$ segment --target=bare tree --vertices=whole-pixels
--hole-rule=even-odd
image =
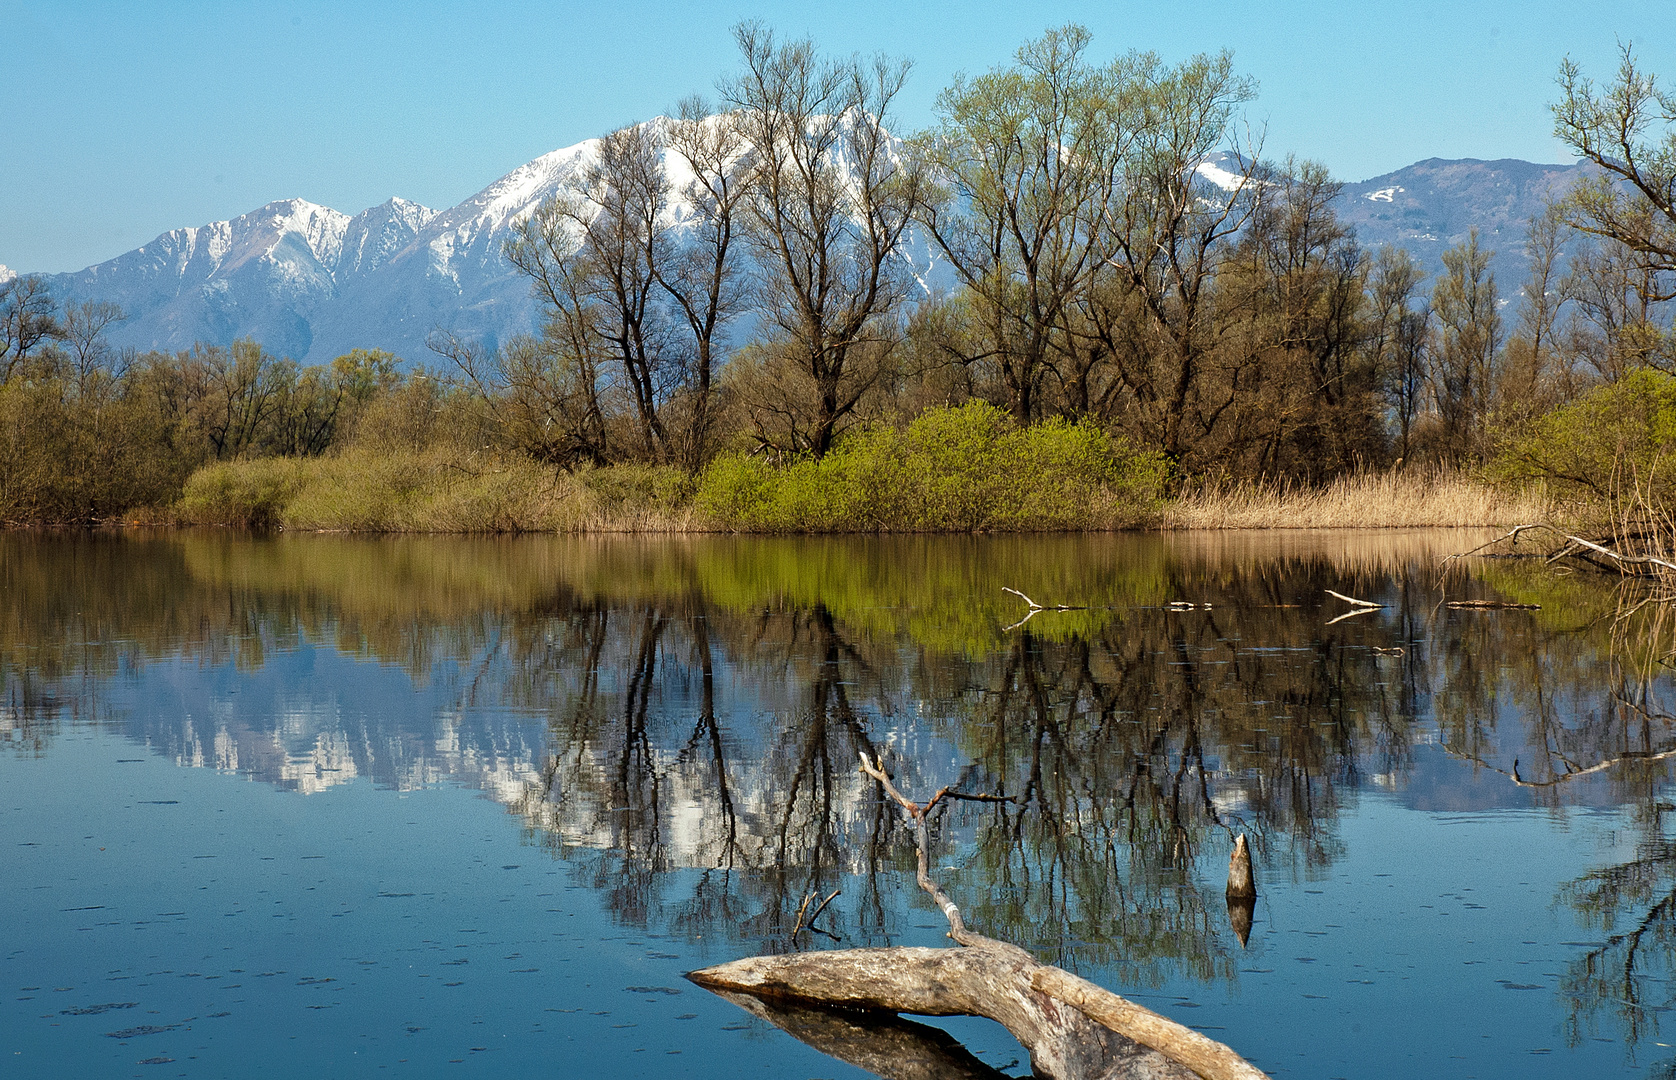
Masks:
[[[813,401],[804,402],[782,448],[824,455],[882,369],[875,361],[899,332],[893,318],[906,295],[907,276],[897,258],[902,239],[924,190],[923,171],[889,133],[890,110],[908,75],[909,64],[884,58],[823,60],[808,39],[780,43],[762,23],[748,22],[734,27],[744,70],[720,83],[722,100],[735,111],[752,162],[745,202],[750,223],[749,237],[761,268],[760,300],[767,323],[780,338],[781,354],[807,380]]]
[[[1432,304],[1439,326],[1439,343],[1432,355],[1431,383],[1442,426],[1443,452],[1458,461],[1482,450],[1483,423],[1493,403],[1493,391],[1497,384],[1502,330],[1495,277],[1487,269],[1493,253],[1479,248],[1477,229],[1471,231],[1467,240],[1442,253],[1446,273],[1435,282]]]
[[[0,282],[0,384],[9,381],[17,369],[43,341],[49,341],[62,336],[62,328],[57,318],[58,307],[45,278],[39,275],[24,275]]]
[[[555,334],[514,337],[497,350],[439,329],[429,336],[427,347],[452,362],[462,382],[489,406],[486,417],[504,444],[541,461],[557,465],[602,464],[607,460],[605,424],[599,401],[597,379],[580,353],[565,350]]]
[[[1505,417],[1515,421],[1529,419],[1571,394],[1570,368],[1558,348],[1560,343],[1559,324],[1566,297],[1560,266],[1564,237],[1562,211],[1552,202],[1529,221],[1525,247],[1531,269],[1520,291],[1521,296],[1516,325],[1508,341],[1502,369],[1502,384],[1497,393]]]
[[[1411,436],[1424,399],[1432,314],[1428,305],[1415,294],[1424,276],[1414,258],[1403,249],[1385,245],[1378,251],[1370,276],[1370,290],[1373,312],[1368,344],[1382,377],[1387,401],[1397,421],[1398,435],[1397,451],[1399,464],[1411,458]]]
[[[575,227],[570,205],[549,198],[521,223],[503,248],[505,257],[531,281],[531,290],[546,316],[540,341],[509,343],[510,362],[503,364],[503,356],[446,333],[433,334],[428,347],[449,358],[478,392],[490,400],[509,390],[519,404],[518,416],[507,419],[520,430],[513,443],[530,450],[539,458],[563,464],[578,461],[605,462],[608,452],[601,388],[602,349],[593,328],[593,314],[588,303],[591,287],[581,254],[585,236]]]
[[[728,323],[740,312],[746,299],[737,251],[740,210],[746,190],[744,156],[745,142],[734,115],[713,113],[703,100],[694,96],[680,103],[678,118],[669,128],[668,145],[692,175],[680,193],[693,215],[691,225],[670,253],[653,270],[675,304],[691,335],[687,377],[691,404],[682,456],[688,469],[696,469],[706,457],[711,443],[713,382],[720,363],[721,338]]]
[[[1171,68],[1149,53],[1139,57],[1133,74],[1139,93],[1137,135],[1124,166],[1125,191],[1108,220],[1118,285],[1102,304],[1127,332],[1115,341],[1115,361],[1145,435],[1173,461],[1180,461],[1193,441],[1211,433],[1234,400],[1228,395],[1207,395],[1204,367],[1214,345],[1212,286],[1223,251],[1244,226],[1258,202],[1258,141],[1247,133],[1239,153],[1226,159],[1226,174],[1213,183],[1200,170],[1212,153],[1227,146],[1237,135],[1236,110],[1256,94],[1253,82],[1234,73],[1231,53],[1199,55]]]
[[[1676,339],[1669,334],[1669,321],[1661,302],[1667,291],[1654,258],[1614,240],[1595,240],[1574,251],[1561,287],[1572,309],[1564,340],[1573,361],[1594,369],[1600,378],[1612,383],[1637,367],[1647,366],[1676,371]]]
[[[1658,271],[1676,271],[1676,97],[1660,88],[1654,75],[1639,69],[1631,45],[1624,44],[1616,79],[1609,87],[1598,88],[1569,57],[1562,64],[1558,78],[1563,98],[1553,106],[1556,136],[1598,169],[1598,175],[1575,186],[1561,205],[1566,224],[1586,233],[1618,242],[1646,257],[1648,265]],[[1676,288],[1666,288],[1656,299],[1666,300],[1676,296]],[[1663,124],[1663,131],[1650,139],[1648,129]]]
[[[95,373],[102,370],[117,374],[116,367],[122,355],[110,346],[105,336],[111,326],[127,318],[119,304],[103,301],[83,301],[69,306],[62,321],[61,334],[78,386],[84,389]]]

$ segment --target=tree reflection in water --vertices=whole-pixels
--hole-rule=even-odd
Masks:
[[[1170,977],[1232,978],[1237,950],[1219,872],[1235,832],[1249,832],[1265,875],[1319,875],[1339,857],[1338,815],[1363,787],[1404,788],[1426,741],[1504,781],[1427,793],[1439,806],[1635,804],[1645,836],[1636,860],[1575,881],[1562,898],[1612,936],[1566,979],[1577,1032],[1607,1011],[1635,1034],[1667,1000],[1645,1000],[1676,956],[1676,851],[1661,829],[1671,735],[1655,625],[1624,637],[1609,591],[1498,563],[1440,576],[1436,556],[1472,543],[1450,533],[1360,537],[1123,537],[849,541],[458,539],[0,537],[0,738],[20,753],[45,753],[64,724],[119,723],[177,761],[231,768],[302,791],[350,775],[401,788],[451,777],[497,797],[628,925],[777,951],[825,944],[797,924],[806,897],[841,890],[820,923],[847,946],[897,941],[913,918],[912,839],[856,769],[857,753],[877,754],[915,792],[949,786],[1010,796],[1010,803],[953,803],[934,820],[943,881],[975,926],[1067,966],[1107,964],[1132,986]],[[106,702],[124,674],[179,658],[255,672],[308,644],[392,665],[453,703],[438,714],[315,706],[344,687],[300,688],[287,716],[254,708],[198,716],[115,714]],[[1438,607],[1439,590],[1543,604],[1539,612],[1454,612]],[[1387,609],[1327,626],[1327,588],[1382,601]],[[1023,626],[1002,586],[1088,610],[1040,613]]]

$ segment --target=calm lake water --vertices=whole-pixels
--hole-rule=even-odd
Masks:
[[[855,1077],[864,1075],[682,979],[691,969],[758,952],[945,942],[943,919],[914,886],[912,837],[855,768],[857,751],[882,754],[904,790],[923,798],[946,783],[1016,801],[951,804],[935,828],[937,874],[976,930],[1015,942],[1229,1043],[1275,1077],[1671,1077],[1676,858],[1668,752],[1676,748],[1664,615],[1649,608],[1622,624],[1610,581],[1554,577],[1524,562],[1438,562],[1477,534],[1426,532],[875,540],[0,536],[0,1073],[9,1078],[330,1076]],[[1243,946],[1221,895],[1233,835],[1251,834],[1261,895]],[[998,1024],[936,1020],[996,1075],[1028,1075],[1026,1055]],[[1443,601],[1478,598],[1541,604],[1540,610],[1450,610]],[[806,897],[838,892],[810,930],[793,933]],[[1001,586],[1085,610],[1035,614]],[[1386,605],[1353,618],[1327,588]]]

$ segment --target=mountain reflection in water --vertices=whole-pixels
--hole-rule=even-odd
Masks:
[[[734,942],[742,952],[899,941],[913,866],[911,837],[856,769],[857,753],[880,754],[905,790],[926,795],[942,786],[1009,796],[1011,803],[956,803],[935,820],[942,881],[973,925],[1069,967],[1109,971],[1126,986],[1235,979],[1241,948],[1215,873],[1237,832],[1250,834],[1263,881],[1320,875],[1344,855],[1340,815],[1362,789],[1385,792],[1414,810],[1461,812],[1534,807],[1630,807],[1641,836],[1635,860],[1579,876],[1558,898],[1604,936],[1563,978],[1570,1037],[1579,1041],[1603,1021],[1631,1045],[1651,1032],[1649,1015],[1667,1006],[1676,942],[1676,849],[1665,831],[1672,684],[1659,663],[1670,634],[1654,607],[1621,623],[1611,581],[1554,578],[1521,563],[1438,563],[1481,540],[1475,534],[1412,532],[1319,536],[1278,534],[931,539],[448,539],[0,536],[0,746],[44,756],[67,726],[110,726],[182,765],[215,767],[306,794],[359,777],[399,790],[450,781],[482,789],[603,897],[621,924]],[[166,707],[134,707],[125,679],[169,667],[243,674],[237,695],[213,677],[173,679]],[[1537,602],[1541,610],[1451,611],[1445,597]],[[796,925],[806,897],[839,891],[814,936]],[[1082,610],[1034,614],[1001,586]],[[1329,589],[1385,605],[1351,619]]]

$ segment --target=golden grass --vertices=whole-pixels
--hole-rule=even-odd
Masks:
[[[1278,482],[1244,482],[1189,491],[1163,509],[1161,527],[1165,529],[1335,529],[1461,527],[1505,527],[1554,519],[1558,507],[1539,492],[1497,487],[1453,473],[1404,473],[1364,473],[1343,477],[1319,489]]]
[[[317,459],[267,459],[210,465],[192,476],[171,517],[179,523],[272,526],[301,531],[375,533],[684,532],[696,527],[686,478],[676,470],[627,467],[567,472],[523,458],[466,454],[446,449],[412,453],[386,453],[355,450]]]

